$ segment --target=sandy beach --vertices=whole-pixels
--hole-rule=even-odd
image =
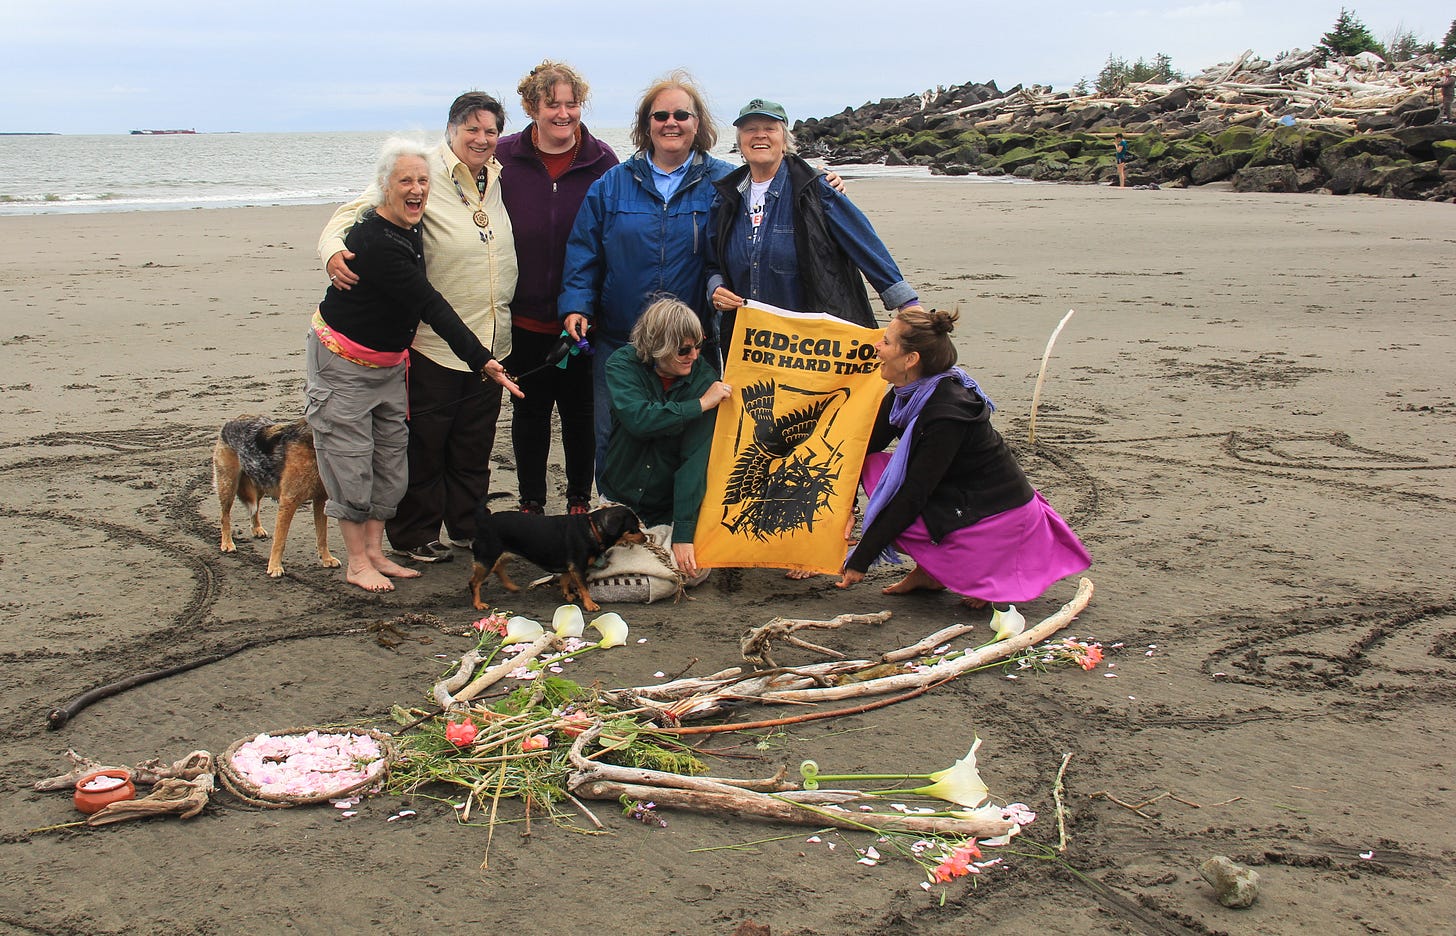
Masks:
[[[714,773],[757,777],[810,757],[834,772],[924,772],[947,766],[981,736],[981,772],[998,802],[1022,801],[1040,814],[1023,839],[1057,843],[1052,785],[1065,754],[1066,852],[1058,863],[1013,843],[1000,865],[926,894],[909,859],[856,864],[872,835],[848,832],[811,845],[807,829],[676,813],[653,829],[597,804],[608,835],[582,835],[539,821],[498,825],[483,869],[488,829],[458,823],[448,801],[413,798],[414,819],[386,822],[406,802],[385,794],[345,822],[329,806],[258,811],[220,794],[201,817],[31,833],[79,818],[66,794],[33,792],[34,781],[65,771],[67,748],[111,764],[177,758],[268,730],[386,717],[392,705],[423,706],[431,682],[472,642],[423,627],[392,649],[360,631],[371,623],[425,611],[457,631],[471,621],[465,555],[384,596],[364,595],[314,559],[307,514],[294,523],[281,580],[265,577],[268,541],[251,540],[237,515],[238,554],[220,555],[209,453],[219,424],[241,413],[300,414],[305,320],[326,284],[313,247],[332,206],[12,217],[0,222],[0,731],[0,933],[434,932],[726,934],[748,919],[780,936],[1055,932],[1069,934],[1440,933],[1456,918],[1452,703],[1456,701],[1456,540],[1449,532],[1456,482],[1456,213],[1447,205],[1361,198],[874,180],[850,188],[928,304],[961,308],[960,356],[998,404],[997,422],[1034,481],[1088,544],[1097,596],[1066,633],[1104,644],[1112,668],[966,676],[899,706],[752,736],[712,735]],[[773,618],[893,610],[890,623],[834,633],[832,645],[852,655],[899,647],[954,621],[987,619],[945,595],[881,596],[896,570],[877,570],[854,591],[754,570],[715,575],[683,604],[613,605],[647,643],[587,657],[569,675],[611,687],[654,682],[653,673],[708,673],[738,663],[741,631]],[[46,730],[45,713],[92,687],[269,636],[322,635],[273,643],[97,703],[59,731]],[[1196,869],[1215,854],[1256,867],[1263,893],[1247,910],[1220,907]],[[1052,356],[1032,446],[1027,438],[1033,386],[1046,338],[1068,309],[1076,309]],[[1034,623],[1072,597],[1073,581],[1020,609]],[[513,610],[549,620],[556,596],[540,589],[513,601]],[[496,451],[496,489],[515,490],[507,428]]]

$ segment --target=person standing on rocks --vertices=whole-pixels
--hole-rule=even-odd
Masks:
[[[1456,94],[1456,82],[1449,67],[1445,67],[1441,71],[1433,86],[1440,92],[1440,118],[1442,122],[1447,123],[1451,122],[1451,116],[1453,101],[1453,94]]]

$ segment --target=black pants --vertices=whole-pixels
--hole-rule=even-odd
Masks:
[[[569,501],[588,501],[592,490],[594,450],[592,360],[580,354],[567,358],[567,367],[550,366],[518,381],[525,398],[513,399],[512,439],[520,499],[545,505],[547,498],[546,470],[551,440],[551,419],[553,408],[560,413],[567,483],[566,494]],[[539,367],[558,340],[559,333],[548,335],[512,327],[512,353],[506,367],[514,375]]]
[[[407,379],[409,403],[408,486],[394,518],[386,522],[390,545],[401,550],[422,546],[438,539],[442,522],[452,540],[473,539],[475,532],[474,515],[476,507],[489,490],[491,457],[502,398],[502,386],[493,382],[483,382],[479,374],[445,368],[416,351],[411,352]]]

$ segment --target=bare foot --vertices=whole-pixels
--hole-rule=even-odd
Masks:
[[[907,594],[918,590],[941,591],[946,587],[927,573],[917,565],[914,569],[898,582],[882,589],[882,594],[893,595]]]
[[[402,566],[382,555],[378,557],[370,556],[370,560],[374,569],[386,576],[397,578],[416,578],[422,576],[420,571]]]
[[[989,601],[972,597],[963,597],[960,604],[969,609],[980,609],[988,607]]]
[[[799,581],[814,577],[820,574],[806,570],[791,570],[785,573],[785,578],[791,580]]]
[[[356,569],[352,561],[346,571],[345,580],[369,592],[386,592],[394,590],[394,584],[371,565]]]

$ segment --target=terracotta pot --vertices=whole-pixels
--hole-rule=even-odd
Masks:
[[[78,810],[87,814],[95,813],[111,803],[133,799],[135,795],[135,787],[129,771],[123,768],[108,768],[92,772],[77,781],[73,801]],[[102,788],[88,790],[88,786],[97,787],[104,786],[94,781],[110,778],[118,782],[113,785],[106,785]]]

